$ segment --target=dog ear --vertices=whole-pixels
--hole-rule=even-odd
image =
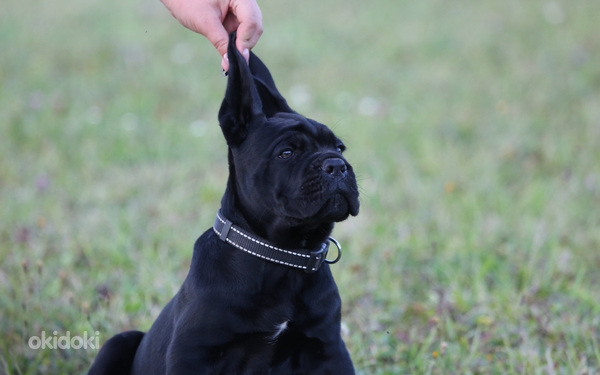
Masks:
[[[279,112],[285,112],[294,113],[287,103],[287,102],[278,90],[268,68],[266,66],[254,53],[250,52],[249,66],[254,78],[255,83],[262,102],[262,110],[266,117],[270,117]]]
[[[228,80],[225,96],[219,112],[219,122],[228,145],[232,146],[238,145],[246,138],[251,122],[264,117],[260,95],[256,87],[250,67],[236,47],[236,31],[230,35],[228,50],[229,67]]]

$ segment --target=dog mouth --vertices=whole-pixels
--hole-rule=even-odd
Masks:
[[[292,212],[288,211],[285,216],[289,221],[297,224],[318,223],[327,223],[340,222],[345,220],[350,216],[357,216],[359,209],[358,199],[351,199],[338,192],[320,204],[310,204],[310,209],[305,205],[303,210],[300,212]]]
[[[303,222],[312,221],[317,222],[337,222],[345,220],[350,216],[354,216],[358,215],[359,209],[358,190],[354,182],[345,179],[337,181],[324,181],[321,179],[316,179],[303,186],[300,195],[287,201],[287,216]]]
[[[349,196],[349,194],[344,192],[337,192],[327,199],[319,211],[318,216],[327,221],[339,222],[344,220],[351,216],[357,216],[359,209],[358,198]]]

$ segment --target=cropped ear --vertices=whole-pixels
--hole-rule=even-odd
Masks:
[[[289,106],[283,96],[280,94],[268,69],[265,65],[254,53],[250,52],[249,66],[254,78],[254,80],[262,102],[262,110],[266,117],[270,117],[279,112],[286,112],[295,113]]]
[[[241,54],[236,47],[236,31],[230,35],[228,50],[229,67],[228,80],[225,96],[219,112],[219,120],[222,131],[229,146],[239,145],[246,137],[248,133],[248,128],[251,122],[259,118],[264,118],[262,107],[261,99],[256,87],[250,68]]]

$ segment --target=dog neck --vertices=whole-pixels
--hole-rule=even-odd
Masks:
[[[317,272],[323,263],[327,263],[332,264],[338,262],[342,254],[340,244],[330,236],[326,242],[321,244],[319,248],[313,251],[284,249],[277,247],[260,237],[256,237],[252,234],[247,232],[235,225],[219,210],[213,228],[214,232],[218,235],[220,240],[251,255],[270,262],[311,273]],[[327,259],[330,242],[334,243],[338,251],[337,257],[333,260]]]
[[[252,212],[247,209],[247,205],[242,204],[239,200],[238,196],[235,192],[235,184],[230,174],[226,190],[221,203],[221,213],[238,227],[253,235],[264,239],[275,246],[282,248],[288,248],[305,250],[309,252],[317,250],[327,241],[334,227],[334,223],[326,222],[295,223],[289,224],[280,219],[268,214],[267,209],[260,212]]]

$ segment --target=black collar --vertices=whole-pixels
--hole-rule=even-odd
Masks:
[[[245,252],[260,258],[276,263],[303,270],[308,273],[316,272],[324,262],[332,264],[337,262],[341,257],[341,246],[334,238],[330,237],[328,241],[322,244],[320,249],[310,252],[298,250],[286,250],[275,247],[259,237],[254,236],[234,225],[219,211],[217,214],[213,229],[221,240],[232,245]],[[329,240],[335,244],[338,249],[338,256],[333,260],[326,259],[329,248]]]

